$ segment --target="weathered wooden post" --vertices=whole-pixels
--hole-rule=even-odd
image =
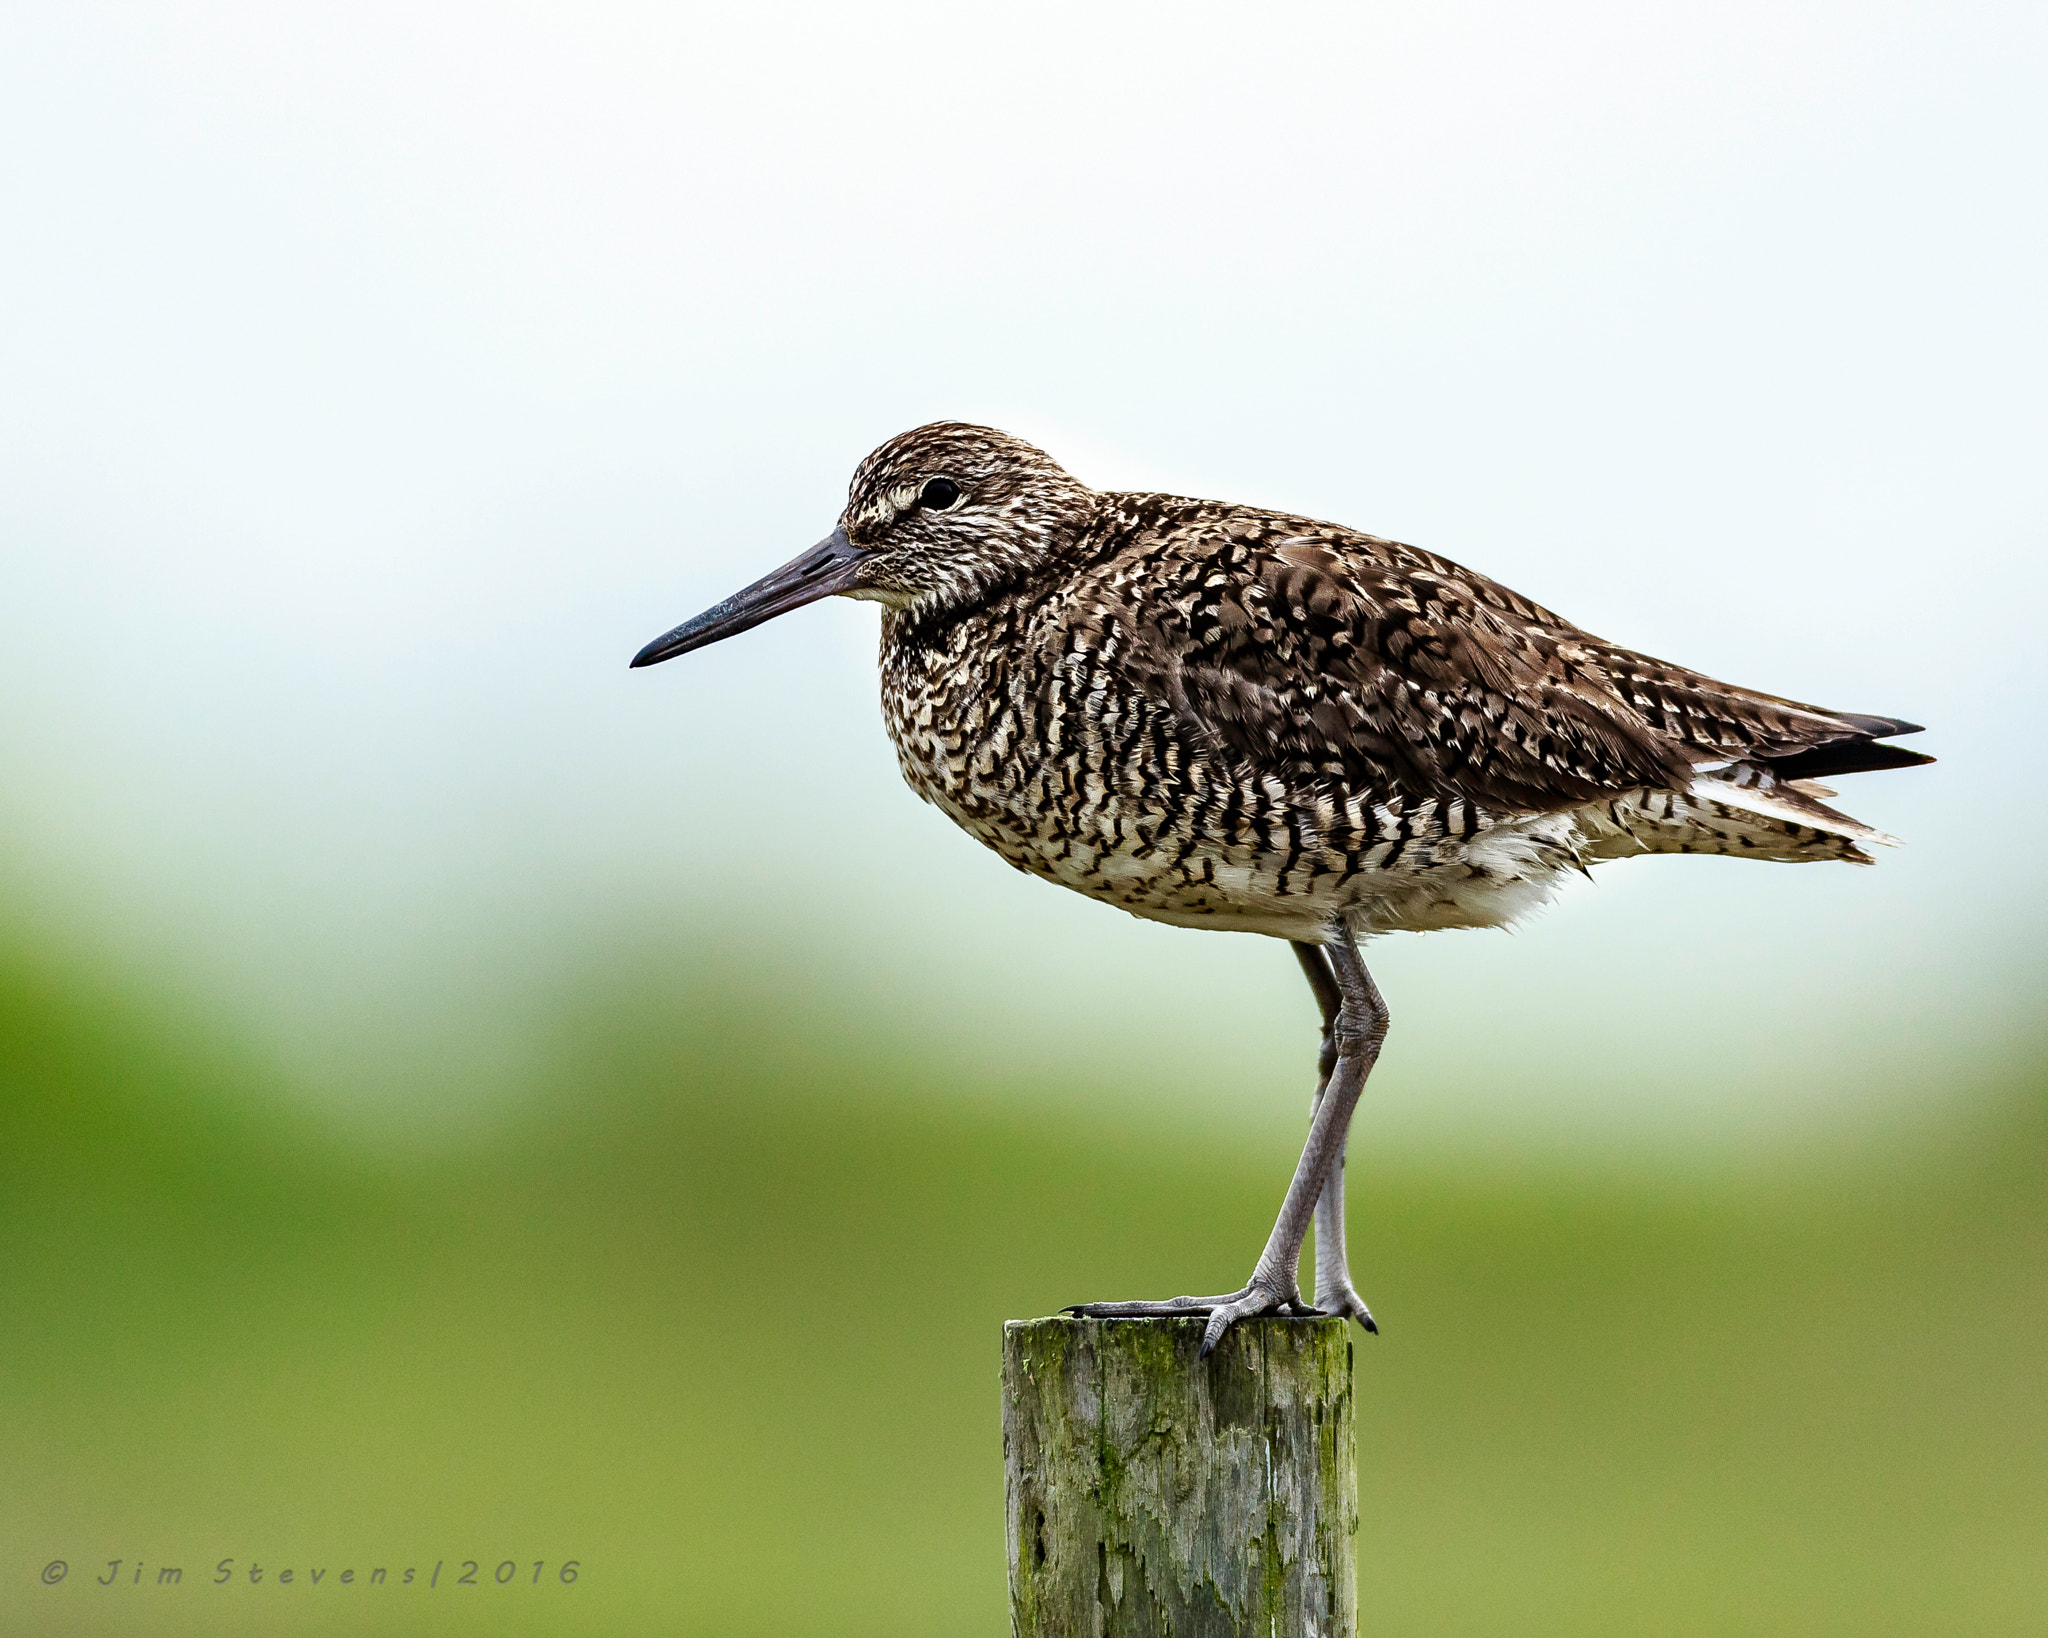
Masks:
[[[1112,1320],[1060,1317],[1006,1323],[1003,1348],[1004,1432],[1012,1630],[1020,1638],[1354,1638],[1356,1469],[1348,1321],[1338,1318],[1243,1320],[1232,1326],[1208,1360],[1198,1359],[1203,1318]]]

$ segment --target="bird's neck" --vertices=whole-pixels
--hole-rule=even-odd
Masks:
[[[903,607],[884,607],[881,634],[883,651],[907,654],[948,650],[960,627],[983,621],[1017,601],[1029,584],[1021,576],[978,588],[976,596],[947,599],[921,599]]]
[[[886,605],[883,616],[883,644],[918,648],[940,643],[955,627],[1049,599],[1069,580],[1090,556],[1098,533],[1092,513],[1033,543],[1033,549],[998,559],[986,558],[962,564],[957,576],[926,589],[908,603]]]

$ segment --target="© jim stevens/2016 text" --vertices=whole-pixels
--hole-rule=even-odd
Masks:
[[[499,1561],[494,1567],[476,1560],[436,1560],[431,1567],[407,1566],[400,1569],[288,1565],[266,1566],[259,1561],[223,1557],[207,1573],[195,1574],[191,1582],[216,1586],[390,1586],[437,1590],[443,1587],[577,1585],[581,1572],[581,1560]],[[143,1561],[113,1558],[96,1574],[88,1570],[73,1578],[68,1561],[54,1558],[41,1567],[40,1580],[46,1586],[90,1584],[101,1588],[180,1587],[188,1584],[184,1565],[150,1565]]]

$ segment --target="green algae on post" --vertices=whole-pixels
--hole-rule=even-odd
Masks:
[[[1007,1323],[1003,1340],[1003,1418],[1013,1634],[1020,1638],[1065,1638],[1069,1635],[1297,1634],[1349,1638],[1355,1633],[1356,1471],[1350,1336],[1344,1318],[1254,1318],[1233,1326],[1207,1360],[1199,1357],[1204,1317],[1109,1320],[1062,1317]]]

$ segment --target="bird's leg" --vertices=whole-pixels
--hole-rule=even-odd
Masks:
[[[1119,1318],[1206,1313],[1209,1317],[1201,1351],[1208,1354],[1233,1320],[1275,1310],[1296,1314],[1312,1312],[1300,1297],[1296,1275],[1301,1249],[1326,1182],[1344,1148],[1350,1120],[1385,1037],[1389,1015],[1360,957],[1350,931],[1340,922],[1332,922],[1329,938],[1330,965],[1340,999],[1332,1031],[1337,1056],[1327,1087],[1316,1109],[1306,1144],[1274,1226],[1247,1285],[1237,1292],[1215,1297],[1183,1297],[1161,1302],[1119,1302],[1076,1305],[1066,1311],[1090,1317]]]
[[[1327,1313],[1345,1314],[1357,1319],[1369,1333],[1378,1329],[1364,1301],[1352,1286],[1348,1271],[1344,1197],[1347,1133],[1317,1201],[1313,1222],[1316,1260],[1315,1307]],[[1342,997],[1321,947],[1297,941],[1291,945],[1318,1003],[1323,1025],[1318,1065],[1318,1081],[1311,1107],[1312,1120],[1325,1095],[1337,1060],[1335,1025]]]

